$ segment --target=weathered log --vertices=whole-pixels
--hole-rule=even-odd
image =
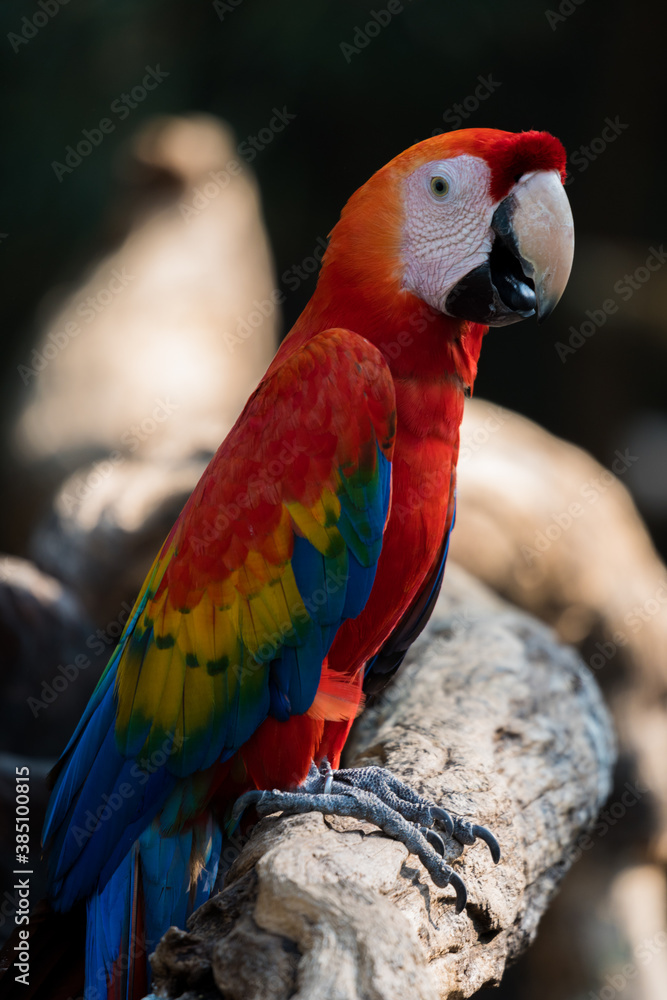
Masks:
[[[369,708],[355,728],[348,763],[384,765],[436,801],[493,829],[504,853],[496,868],[483,842],[465,849],[449,840],[446,855],[467,885],[470,901],[462,914],[455,915],[452,888],[437,889],[406,848],[363,823],[314,815],[262,819],[228,872],[225,888],[192,916],[188,932],[171,929],[160,943],[152,960],[156,993],[170,997],[224,997],[230,1000],[275,1000],[295,996],[298,1000],[468,997],[480,987],[498,982],[508,961],[515,959],[535,936],[538,922],[569,864],[568,849],[594,819],[609,790],[614,751],[609,718],[593,678],[573,650],[559,645],[548,628],[498,599],[456,567],[450,565],[444,591],[428,628],[411,652],[401,675],[377,706]]]

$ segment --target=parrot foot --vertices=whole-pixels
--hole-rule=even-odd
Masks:
[[[494,864],[500,861],[500,847],[494,835],[485,827],[465,821],[459,817],[454,816],[421,795],[386,769],[374,766],[359,768],[333,770],[326,759],[321,762],[319,773],[324,776],[325,782],[335,775],[335,780],[371,792],[389,807],[397,811],[406,819],[430,828],[436,821],[443,826],[447,836],[459,841],[464,846],[472,845],[477,839],[483,840],[489,848]]]
[[[477,839],[483,839],[489,847],[495,864],[500,860],[500,849],[495,837],[485,828],[450,816],[447,812],[416,792],[384,768],[374,767],[333,770],[325,758],[318,768],[313,762],[304,784],[292,792],[252,790],[242,795],[234,805],[233,818],[237,821],[246,807],[253,805],[260,817],[281,811],[292,815],[315,811],[328,815],[349,816],[372,823],[405,845],[409,852],[419,857],[435,885],[443,887],[451,884],[456,893],[456,912],[460,913],[466,905],[467,895],[464,883],[452,868],[444,862],[445,845],[443,839],[432,827],[437,822],[443,827],[447,836],[452,836],[463,844],[471,844]]]

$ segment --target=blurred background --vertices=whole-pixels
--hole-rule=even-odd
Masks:
[[[414,141],[461,126],[550,130],[568,149],[568,187],[578,237],[573,275],[558,310],[543,328],[530,320],[487,336],[474,394],[530,419],[593,456],[555,506],[525,517],[514,548],[534,547],[556,515],[593,488],[604,502],[594,508],[598,548],[585,552],[609,587],[595,602],[575,595],[585,556],[569,537],[564,592],[540,591],[529,572],[509,581],[468,556],[462,527],[460,558],[500,591],[547,619],[590,660],[597,652],[609,665],[597,675],[617,713],[621,754],[619,783],[659,771],[667,698],[664,661],[667,525],[667,205],[663,192],[665,101],[662,11],[658,4],[563,0],[548,7],[523,0],[458,4],[427,0],[371,4],[311,0],[115,1],[5,0],[0,8],[3,76],[0,247],[3,281],[0,507],[0,617],[4,796],[14,758],[32,757],[35,776],[42,776],[65,741],[114,643],[152,554],[276,347],[311,295],[325,240],[348,196],[378,167]],[[508,972],[498,997],[576,1000],[593,995],[653,1000],[667,961],[665,918],[663,792],[655,785],[573,869],[531,952]],[[642,649],[612,638],[632,614],[641,624]],[[622,535],[630,553],[608,570],[605,560]],[[630,580],[643,582],[612,611],[613,594]],[[654,711],[651,746],[639,745],[649,703]],[[638,698],[634,722],[622,722],[628,691]],[[600,517],[611,498],[620,496],[618,521]],[[524,459],[535,470],[549,437]],[[650,961],[642,962],[644,940],[655,942]],[[565,558],[565,548],[554,544],[549,559]]]

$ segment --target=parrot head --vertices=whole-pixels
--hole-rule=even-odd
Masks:
[[[566,156],[562,143],[546,132],[513,133],[491,129],[466,129],[429,138],[407,149],[384,166],[350,198],[332,235],[324,264],[335,259],[338,278],[357,294],[369,289],[369,298],[384,294],[393,299],[415,297],[442,316],[489,326],[504,326],[534,315],[541,320],[550,314],[564,291],[572,264],[574,246],[573,219],[563,186]]]

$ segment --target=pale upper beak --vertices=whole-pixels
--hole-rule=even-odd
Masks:
[[[451,315],[494,326],[508,325],[535,314],[540,322],[552,312],[563,293],[571,270],[574,250],[574,227],[569,202],[558,173],[554,171],[534,171],[521,177],[507,196],[496,208],[491,223],[494,239],[487,261],[464,277],[450,293],[446,300],[445,311]]]

